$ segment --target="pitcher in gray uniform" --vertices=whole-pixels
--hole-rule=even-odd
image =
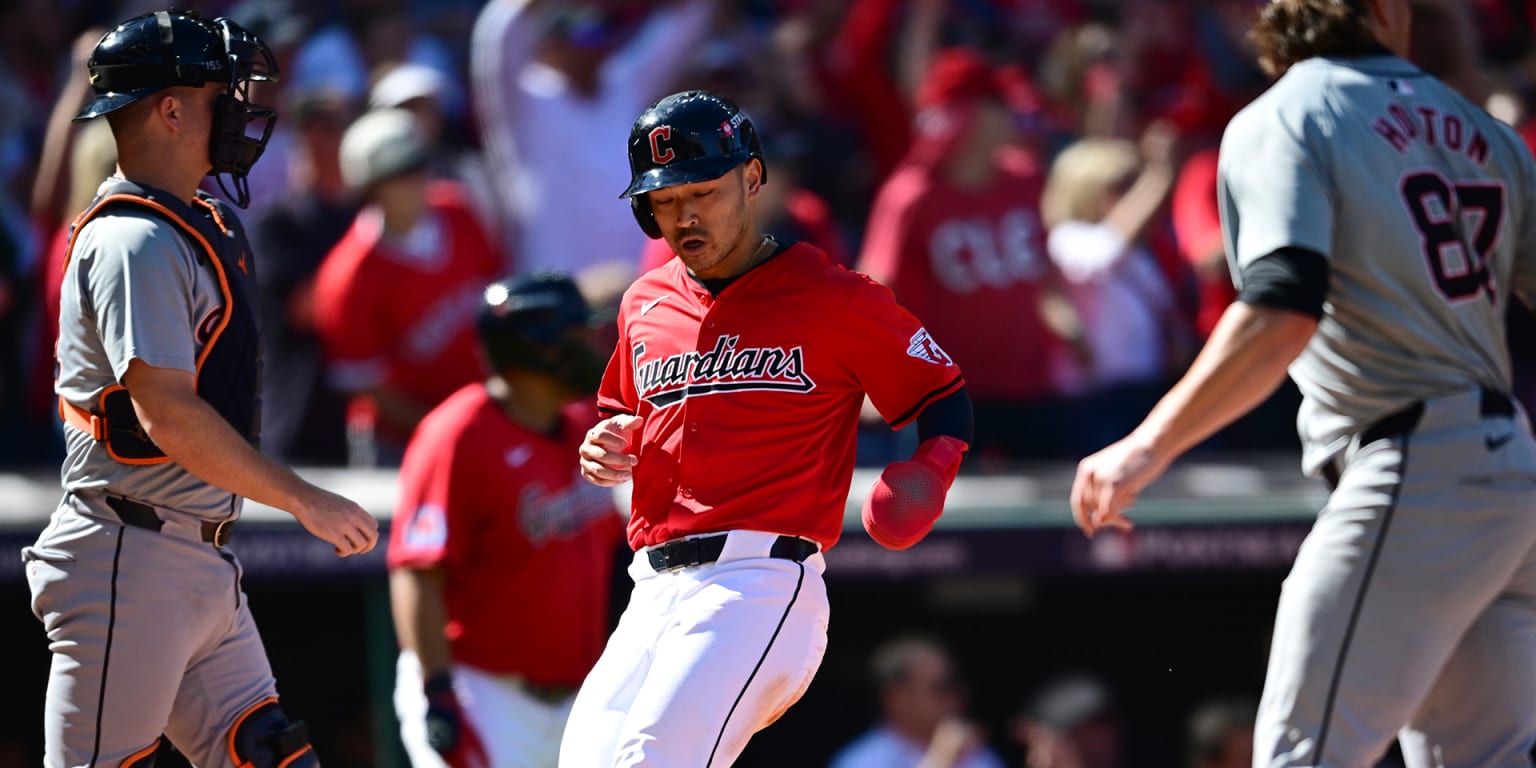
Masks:
[[[1288,371],[1305,396],[1298,418],[1304,470],[1327,481],[1332,491],[1283,586],[1255,737],[1255,766],[1371,767],[1398,738],[1409,766],[1528,767],[1536,729],[1536,451],[1526,415],[1510,398],[1511,377],[1503,319],[1508,300],[1536,298],[1536,164],[1516,133],[1407,61],[1411,0],[1277,0],[1260,12],[1255,36],[1263,66],[1280,80],[1230,122],[1220,150],[1219,193],[1227,252],[1240,294],[1189,371],[1127,438],[1080,462],[1070,503],[1084,532],[1132,526],[1123,513],[1174,458],[1267,397]]]
[[[270,51],[237,24],[174,11],[149,14],[124,22],[101,39],[88,63],[95,97],[75,119],[107,115],[118,149],[118,171],[74,224],[62,292],[57,388],[68,448],[62,474],[64,497],[35,544],[23,550],[34,612],[44,625],[53,655],[45,708],[45,766],[151,766],[160,740],[166,737],[198,766],[317,767],[303,723],[290,722],[278,705],[270,667],[240,586],[240,562],[225,547],[245,496],[291,512],[311,533],[333,545],[339,556],[368,552],[377,540],[377,523],[356,504],[311,485],[258,453],[260,353],[254,287],[255,260],[233,209],[197,188],[204,175],[230,176],[238,206],[249,202],[245,176],[265,146],[274,112],[249,100],[249,83],[275,77]]]

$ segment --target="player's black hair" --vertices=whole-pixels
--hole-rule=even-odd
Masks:
[[[1388,52],[1363,23],[1364,12],[1360,0],[1278,0],[1267,5],[1260,12],[1250,35],[1257,48],[1259,65],[1269,75],[1277,79],[1293,65],[1307,59],[1321,56],[1348,57],[1369,55]]]

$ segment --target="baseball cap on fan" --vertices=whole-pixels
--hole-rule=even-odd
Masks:
[[[963,47],[953,47],[941,51],[936,55],[915,95],[916,115],[914,125],[914,140],[909,157],[925,166],[945,163],[961,146],[974,120],[977,106],[989,102],[1005,104],[1005,85],[997,70],[975,50]]]
[[[340,148],[341,169],[344,182],[354,190],[365,190],[383,181],[424,168],[429,160],[427,147],[414,117],[410,112],[402,109],[384,109],[367,113],[357,119],[344,133]]]
[[[442,104],[448,85],[446,77],[439,71],[423,65],[406,63],[394,67],[376,82],[369,93],[369,107],[373,109],[400,107],[419,98],[431,98]]]
[[[944,49],[936,55],[915,95],[915,102],[919,110],[937,107],[966,105],[987,99],[1003,100],[1004,96],[1004,84],[996,69],[974,49],[962,47]]]

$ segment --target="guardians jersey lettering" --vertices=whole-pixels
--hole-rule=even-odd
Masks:
[[[571,485],[552,490],[541,482],[532,482],[519,493],[518,521],[520,529],[529,542],[537,546],[548,542],[570,539],[591,525],[615,513],[611,492],[580,480],[579,473],[573,473]]]
[[[720,335],[711,351],[701,353],[691,351],[649,361],[643,359],[647,348],[644,342],[635,343],[633,351],[636,386],[642,398],[658,408],[665,408],[687,398],[732,391],[759,390],[809,392],[815,388],[815,382],[807,375],[803,347],[754,347],[738,349],[740,335]]]
[[[959,368],[885,286],[830,262],[821,250],[798,242],[714,293],[690,276],[677,259],[641,277],[626,293],[619,314],[620,338],[598,394],[598,407],[607,412],[641,415],[628,539],[637,548],[697,533],[743,529],[802,536],[831,548],[841,533],[855,453],[857,416],[866,396],[895,429],[912,421],[925,405],[965,385]]]

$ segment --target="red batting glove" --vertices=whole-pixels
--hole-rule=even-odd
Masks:
[[[910,460],[893,463],[884,470],[874,485],[862,508],[862,521],[871,538],[886,548],[897,550],[909,548],[926,536],[942,513],[947,492],[955,478],[968,444],[954,437],[938,436],[923,442]]]

